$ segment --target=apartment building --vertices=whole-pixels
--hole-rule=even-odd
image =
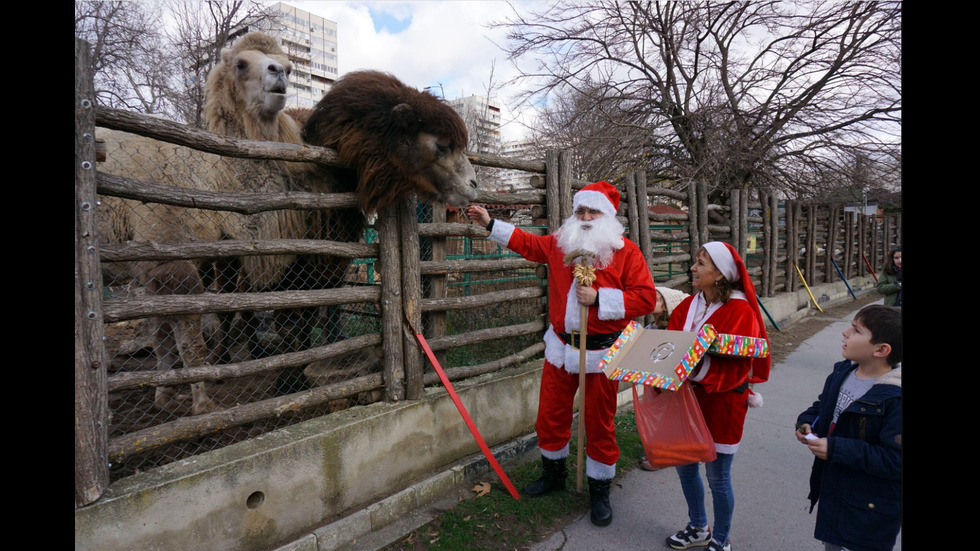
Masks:
[[[468,149],[475,152],[499,155],[502,147],[500,127],[501,123],[501,110],[493,98],[488,99],[484,96],[473,95],[448,101],[450,104],[465,121],[470,138]]]
[[[524,160],[544,160],[545,154],[545,147],[539,139],[526,139],[506,141],[502,144],[501,156]],[[502,170],[500,176],[501,186],[508,191],[515,191],[530,189],[529,179],[531,174],[517,170]]]

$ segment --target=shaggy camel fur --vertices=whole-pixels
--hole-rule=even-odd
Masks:
[[[221,53],[221,60],[210,73],[206,88],[205,118],[211,131],[224,136],[301,144],[300,129],[295,120],[283,113],[290,62],[271,36],[252,32]],[[213,191],[276,191],[305,189],[306,166],[279,162],[232,159],[120,132],[98,129],[98,136],[107,143],[107,161],[99,168],[105,172],[149,182]],[[100,221],[101,239],[107,242],[144,241],[163,242],[214,241],[220,239],[243,239],[302,238],[307,233],[304,214],[294,211],[269,212],[252,215],[204,211],[104,197]],[[177,365],[198,366],[217,362],[219,353],[209,353],[204,341],[199,315],[157,317],[150,321],[158,370],[169,370]],[[147,262],[106,266],[109,277],[137,277],[151,294],[202,294],[207,286],[201,275],[214,273],[213,260],[201,259],[195,261]],[[295,256],[242,258],[243,271],[258,286],[269,285],[283,277]],[[217,406],[206,394],[204,383],[194,383],[192,387],[192,412],[196,414],[212,410]],[[160,387],[156,392],[155,404],[163,409],[170,406],[173,389]],[[223,288],[230,291],[234,284],[224,283]]]
[[[108,154],[103,171],[141,180],[209,190],[248,191],[358,191],[362,213],[373,213],[414,192],[424,199],[462,206],[475,197],[475,173],[462,151],[467,137],[462,120],[443,101],[405,86],[389,75],[366,71],[343,76],[312,113],[304,132],[309,143],[336,148],[350,168],[327,168],[272,161],[255,161],[220,157],[127,134],[100,130],[99,136],[106,138]],[[103,239],[110,242],[139,241],[167,242],[309,238],[353,241],[359,238],[364,222],[362,214],[352,209],[307,212],[281,211],[249,215],[203,211],[206,222],[184,209],[104,197]],[[290,63],[272,37],[252,32],[221,53],[221,59],[208,77],[205,115],[210,131],[227,136],[300,143],[300,126],[283,110]],[[205,277],[230,267],[238,271],[240,280],[226,279],[219,287],[226,292],[243,288],[254,291],[325,288],[341,285],[345,260],[320,256],[277,255],[215,261],[211,259],[125,265],[126,272],[140,279],[150,293],[189,294],[202,292],[211,281]],[[200,315],[154,319],[158,370],[176,367],[178,356],[161,345],[174,344],[184,367],[217,362],[218,352],[208,353],[201,331]],[[194,414],[214,408],[201,383],[192,386]],[[157,406],[162,406],[171,390],[157,389]],[[308,342],[308,332],[295,337],[293,347]],[[119,152],[136,150],[144,157],[128,158]]]

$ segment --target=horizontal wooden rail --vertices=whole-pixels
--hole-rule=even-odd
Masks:
[[[138,298],[117,298],[104,300],[104,322],[115,322],[152,316],[247,311],[253,311],[335,305],[351,303],[368,302],[379,303],[381,293],[378,286],[354,286],[333,289],[302,291],[284,291],[261,293],[206,293],[198,295],[177,295],[153,296]]]
[[[100,261],[107,262],[179,260],[184,259],[217,258],[279,254],[300,255],[327,255],[352,259],[377,258],[380,245],[360,243],[317,240],[282,239],[249,241],[227,240],[212,242],[191,242],[178,244],[149,242],[133,242],[118,244],[104,244],[100,246]]]

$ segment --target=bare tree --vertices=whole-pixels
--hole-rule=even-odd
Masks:
[[[873,160],[899,143],[901,107],[900,64],[901,4],[896,2],[780,1],[756,2],[620,2],[613,0],[559,0],[525,16],[518,13],[497,25],[508,27],[508,55],[525,66],[519,79],[527,88],[526,100],[554,102],[556,97],[573,94],[575,107],[603,120],[607,129],[628,129],[627,161],[663,170],[662,177],[705,182],[716,188],[755,187],[803,190],[845,174],[856,151]]]
[[[91,59],[95,76],[96,100],[102,105],[148,113],[174,114],[172,82],[177,69],[163,39],[159,12],[152,3],[103,1],[75,2],[75,36],[85,40],[92,46]]]
[[[216,63],[221,50],[233,39],[253,29],[269,30],[278,26],[275,16],[256,0],[202,1],[196,0],[155,0],[151,2],[111,1],[92,0],[75,2],[75,34],[92,44],[93,69],[95,73],[97,102],[104,105],[142,112],[163,114],[175,120],[203,128],[204,87],[208,74]]]
[[[203,118],[204,88],[208,74],[217,63],[221,50],[233,39],[251,30],[266,30],[275,25],[275,16],[256,0],[202,1],[196,0],[164,0],[165,5],[174,22],[167,35],[181,66],[182,74],[178,103],[182,118],[187,124],[204,128]]]
[[[540,119],[537,132],[542,141],[572,152],[573,177],[585,180],[602,179],[612,181],[622,178],[626,170],[639,167],[659,172],[666,167],[658,166],[663,160],[662,156],[653,157],[645,153],[645,129],[617,123],[628,115],[620,112],[618,102],[602,101],[604,89],[586,84],[577,89],[555,95],[549,104],[540,109]]]

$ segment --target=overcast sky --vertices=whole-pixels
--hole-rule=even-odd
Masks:
[[[492,66],[497,101],[502,108],[502,132],[505,140],[517,139],[523,136],[525,124],[533,124],[533,116],[511,113],[510,98],[516,90],[498,86],[514,77],[516,70],[496,44],[504,44],[503,30],[487,28],[487,23],[509,16],[512,10],[506,2],[494,0],[460,0],[372,1],[366,2],[295,0],[286,3],[336,22],[338,26],[338,61],[340,75],[359,69],[372,69],[390,72],[407,84],[420,89],[428,87],[442,88],[447,99],[485,94]],[[531,0],[514,4],[526,8],[527,4],[542,4]]]

